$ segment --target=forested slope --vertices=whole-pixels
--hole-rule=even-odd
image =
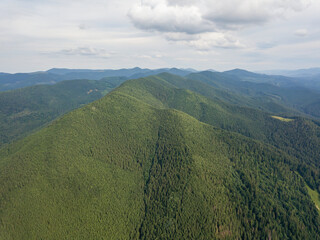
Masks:
[[[234,104],[230,99],[236,100],[236,96],[225,94],[218,94],[214,88],[197,85],[188,79],[179,78],[169,74],[162,74],[160,75],[137,80],[132,80],[122,86],[122,89],[130,94],[138,92],[137,97],[145,101],[152,96],[153,101],[148,103],[164,108],[173,108],[184,112],[203,122],[219,128],[238,133],[274,146],[296,158],[294,162],[291,163],[291,167],[298,171],[305,179],[309,185],[320,193],[320,122],[300,117],[293,117],[287,122],[274,118],[274,113],[266,112],[252,108],[245,107],[243,102],[242,105],[240,101],[246,98],[239,98],[239,102]],[[202,93],[209,97],[203,97]],[[295,114],[293,110],[290,114]],[[187,90],[192,89],[192,91]]]
[[[268,239],[320,239],[319,225],[320,221],[319,215],[307,191],[304,180],[290,164],[298,159],[274,147],[238,134],[215,127],[198,120],[198,106],[205,105],[217,114],[230,111],[222,105],[190,91],[179,89],[164,79],[157,77],[129,81],[99,100],[65,115],[40,131],[1,149],[0,154],[0,239]],[[241,121],[239,113],[233,122]]]
[[[115,77],[116,78],[106,78],[99,81],[81,80],[75,80],[65,81],[52,85],[40,85],[18,89],[0,93],[0,148],[4,143],[8,143],[23,136],[44,125],[67,112],[91,102],[100,98],[112,89],[121,84],[121,83],[127,79]]]

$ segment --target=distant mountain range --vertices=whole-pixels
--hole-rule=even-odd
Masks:
[[[309,77],[313,77],[320,76],[320,68],[311,68],[307,69],[289,70],[277,70],[261,71],[262,73],[276,75],[281,75],[291,77],[304,77],[302,78]]]
[[[196,70],[192,69],[165,68],[159,69],[144,69],[136,67],[131,69],[105,70],[75,69],[54,68],[44,72],[24,73],[9,74],[7,73],[0,73],[0,91],[4,91],[41,84],[54,84],[60,81],[80,79],[95,80],[99,80],[106,77],[124,77],[128,79],[134,79],[159,74],[165,72],[180,76],[186,76],[189,74],[198,72]],[[267,74],[255,73],[240,69],[236,69],[220,73],[234,77],[242,81],[256,82],[260,83],[264,82],[280,86],[300,86],[320,91],[320,68],[315,68],[311,69],[290,71],[272,71]],[[209,72],[217,72],[217,71],[210,69]]]
[[[181,76],[185,76],[194,71],[174,68],[170,68],[157,69],[153,70],[149,69],[134,68],[130,69],[108,70],[99,70],[77,69],[63,69],[55,68],[44,72],[24,73],[9,74],[5,73],[0,74],[0,91],[5,91],[19,88],[41,84],[54,84],[60,81],[69,80],[82,79],[95,80],[99,80],[106,77],[126,77],[127,79],[131,79],[149,76],[165,72]]]

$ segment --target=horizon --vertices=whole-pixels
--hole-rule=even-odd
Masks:
[[[54,69],[61,69],[72,70],[79,71],[77,70],[92,71],[108,71],[125,70],[136,69],[134,68],[145,70],[149,70],[170,69],[176,69],[188,71],[194,71],[199,72],[210,71],[221,72],[221,73],[234,70],[242,70],[254,73],[272,75],[274,74],[271,72],[286,72],[306,70],[320,70],[320,67],[301,68],[293,69],[276,69],[256,70],[257,71],[241,68],[236,68],[238,67],[227,69],[221,70],[213,69],[215,68],[203,69],[198,69],[190,67],[183,68],[175,67],[152,68],[143,67],[135,66],[137,67],[131,67],[125,68],[127,67],[117,68],[74,68],[58,67],[54,67],[43,70],[39,70],[22,72],[18,72],[0,71],[0,73],[5,74],[16,74],[23,73],[27,74],[34,73],[44,73]]]

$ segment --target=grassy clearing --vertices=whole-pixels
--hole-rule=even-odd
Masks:
[[[308,192],[314,203],[320,214],[320,197],[318,193],[316,192],[318,191],[313,190],[307,185]]]
[[[271,116],[272,118],[285,122],[289,122],[293,121],[293,119],[280,117],[281,116]]]

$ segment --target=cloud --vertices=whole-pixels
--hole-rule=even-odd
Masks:
[[[214,48],[242,48],[246,46],[235,38],[235,32],[247,27],[266,23],[276,18],[283,18],[287,12],[296,12],[305,9],[312,0],[223,0],[144,0],[140,4],[136,4],[129,10],[128,16],[136,28],[148,31],[153,31],[163,35],[167,40],[177,42],[182,42],[199,50],[206,50]],[[270,44],[264,44],[263,48],[273,47]]]
[[[204,18],[209,20],[217,24],[221,28],[230,28],[232,29],[245,27],[251,25],[259,25],[267,22],[279,17],[283,17],[286,13],[291,11],[295,12],[300,11],[306,8],[309,4],[309,0],[240,0],[228,0],[220,1],[216,0],[212,1],[207,0],[206,3],[206,9],[203,13]]]
[[[304,29],[300,29],[296,30],[294,34],[299,37],[304,37],[308,36],[308,30]]]
[[[245,45],[240,42],[240,40],[229,34],[219,33],[205,33],[200,35],[199,35],[197,39],[192,40],[188,40],[187,43],[189,45],[200,51],[206,51],[210,50],[214,48],[235,49],[238,49],[246,47]]]
[[[56,54],[63,55],[69,55],[88,56],[92,56],[96,57],[109,58],[113,56],[115,54],[112,52],[108,52],[108,51],[104,49],[100,49],[88,47],[80,47],[76,48],[64,49],[57,52],[53,52]]]
[[[282,16],[286,11],[300,11],[307,7],[311,0],[226,0],[222,1],[218,0],[190,0],[186,1],[178,0],[147,0],[135,5],[129,11],[128,16],[136,27],[145,30],[152,30],[162,32],[177,32],[191,34],[197,34],[207,32],[212,32],[223,29],[234,29],[251,25],[255,25],[267,22],[276,17]]]
[[[165,38],[169,41],[193,41],[199,39],[199,35],[192,34],[191,36],[191,34],[176,32],[169,32],[164,34]]]
[[[178,32],[182,33],[195,34],[210,31],[214,31],[214,25],[209,21],[204,19],[200,10],[197,6],[189,6],[171,5],[165,0],[153,1],[155,0],[148,0],[141,4],[137,4],[133,6],[130,10],[128,14],[134,25],[138,28],[146,30],[153,30],[161,32]]]

